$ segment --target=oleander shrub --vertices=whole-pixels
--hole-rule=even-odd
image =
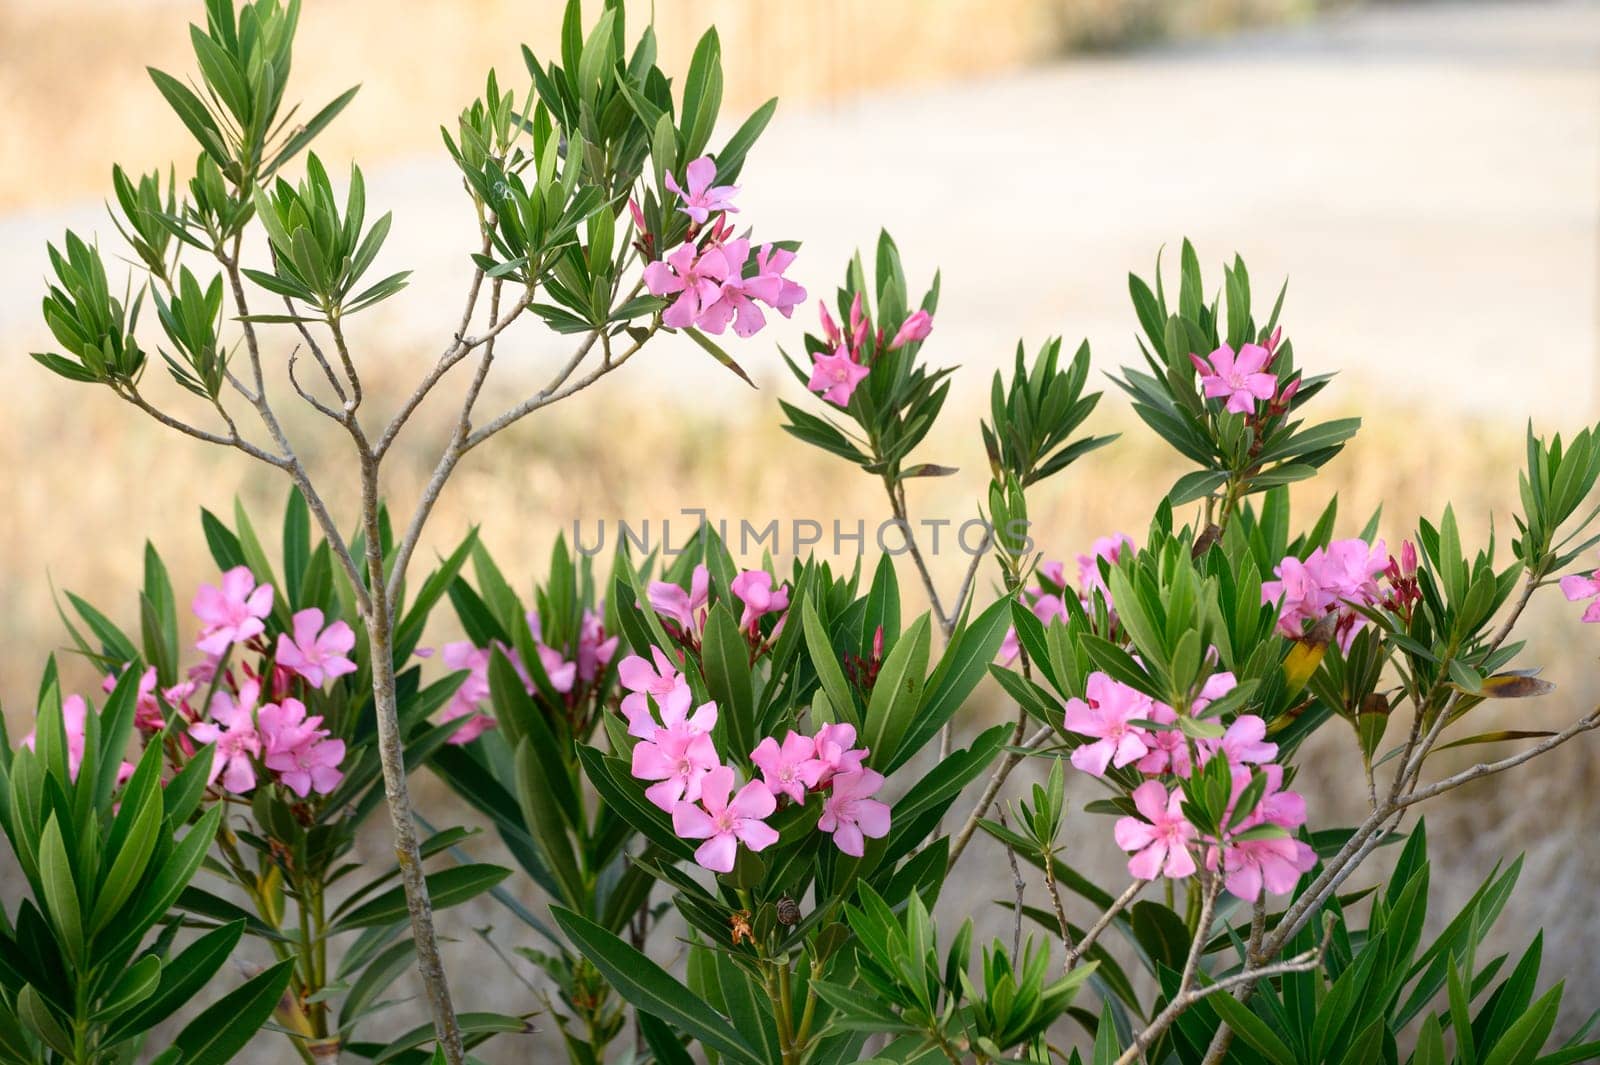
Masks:
[[[777,412],[793,437],[883,485],[880,558],[840,564],[800,536],[705,520],[679,545],[557,543],[547,566],[494,557],[475,531],[422,574],[413,554],[458,465],[503,430],[637,362],[662,333],[681,333],[742,378],[751,337],[806,304],[811,262],[739,209],[741,172],[776,106],[723,124],[719,37],[708,29],[679,78],[658,67],[655,33],[606,0],[593,21],[571,0],[553,52],[523,48],[527,79],[488,74],[484,93],[442,131],[478,229],[462,236],[464,311],[440,323],[440,354],[393,411],[371,409],[380,363],[347,336],[347,318],[403,294],[408,274],[376,270],[392,220],[369,209],[361,170],[330,167],[312,148],[356,92],[302,113],[288,95],[298,2],[207,0],[189,76],[151,75],[197,145],[184,176],[113,171],[115,250],[71,231],[49,251],[46,370],[107,392],[199,445],[229,448],[286,476],[289,500],[263,537],[247,512],[200,516],[215,576],[180,592],[152,545],[138,591],[60,597],[71,653],[108,695],[99,709],[48,666],[31,734],[0,746],[0,819],[25,895],[0,907],[0,1060],[33,1063],[226,1061],[256,1035],[286,1061],[463,1062],[474,1051],[526,1057],[536,1027],[577,1063],[942,1061],[1546,1063],[1595,1059],[1590,1025],[1556,1039],[1563,989],[1541,979],[1538,936],[1514,961],[1483,946],[1521,868],[1511,856],[1431,938],[1424,801],[1518,767],[1600,725],[1595,709],[1555,732],[1482,728],[1477,710],[1492,700],[1552,697],[1516,627],[1531,597],[1554,587],[1600,622],[1600,576],[1579,563],[1596,544],[1596,432],[1529,437],[1513,534],[1467,545],[1452,508],[1405,531],[1294,507],[1294,488],[1337,459],[1361,423],[1317,414],[1333,368],[1296,354],[1284,289],[1264,301],[1237,256],[1208,284],[1187,240],[1175,272],[1129,277],[1135,353],[1112,379],[1145,425],[1189,464],[1138,531],[1065,546],[1028,518],[1039,491],[1070,491],[1075,463],[1116,461],[1097,432],[1088,345],[1019,342],[977,429],[989,464],[969,514],[917,516],[921,482],[960,473],[941,460],[956,370],[937,361],[940,279],[915,287],[889,234],[851,260],[799,347],[779,353],[798,385]],[[498,413],[480,408],[497,355],[530,327],[571,338],[549,381]],[[396,499],[385,463],[429,398],[456,410],[419,498]],[[1316,734],[1368,812],[1339,826],[1295,788]],[[470,899],[497,915],[471,942],[472,972],[446,972],[435,916]],[[976,943],[972,917],[938,905],[953,879],[1010,923],[1011,937]],[[1104,839],[1126,853],[1126,876],[1104,885],[1082,872],[1080,854]],[[531,965],[539,974],[512,1015],[473,1000]],[[356,494],[313,477],[301,456],[338,447]],[[395,862],[358,861],[358,836],[381,809]],[[1013,719],[975,729],[971,709],[980,684],[1003,695]],[[453,801],[419,812],[408,779],[420,769],[443,780]],[[957,587],[933,580],[940,537],[968,563]],[[1484,760],[1452,773],[1435,756],[1470,745]],[[1072,774],[1102,790],[1082,808],[1066,802]],[[1005,863],[970,858],[980,836]]]

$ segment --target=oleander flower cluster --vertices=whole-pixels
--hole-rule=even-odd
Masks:
[[[234,795],[251,794],[263,781],[280,785],[300,799],[333,791],[342,778],[345,741],[330,736],[321,716],[309,714],[304,701],[309,692],[357,669],[350,657],[356,634],[343,620],[326,624],[322,611],[311,607],[292,616],[290,629],[273,641],[267,637],[267,619],[273,610],[274,588],[257,582],[247,566],[227,570],[216,585],[203,585],[193,597],[192,610],[202,627],[194,646],[203,656],[179,683],[160,688],[157,668],[147,666],[139,677],[134,721],[136,730],[147,739],[167,728],[171,716],[181,725],[177,742],[186,758],[208,743],[216,745],[208,782]],[[70,772],[75,776],[83,755],[89,709],[84,697],[74,694],[62,700]],[[114,689],[119,675],[109,673],[102,684],[107,693]],[[122,763],[121,780],[133,772],[133,763]],[[36,741],[32,731],[21,742],[31,749]]]
[[[823,796],[818,828],[830,834],[841,852],[860,858],[866,838],[883,838],[890,828],[890,807],[873,797],[883,787],[884,777],[863,764],[871,751],[856,746],[856,731],[848,723],[824,724],[810,737],[790,730],[781,740],[766,736],[745,759],[760,775],[740,783],[736,766],[724,764],[711,734],[717,723],[717,704],[708,701],[690,711],[693,699],[688,680],[664,651],[654,648],[651,661],[632,655],[619,664],[618,677],[627,694],[620,705],[630,735],[639,739],[631,754],[632,774],[650,783],[644,794],[656,806],[671,815],[674,832],[682,838],[702,841],[694,854],[698,865],[721,874],[732,871],[740,844],[756,853],[776,842],[779,834],[765,822],[784,804],[805,804],[813,793]]]
[[[1077,582],[1075,589],[1067,580],[1067,563],[1059,560],[1041,562],[1037,568],[1040,584],[1023,589],[1018,598],[1047,627],[1055,620],[1066,621],[1068,616],[1064,596],[1072,593],[1086,610],[1092,606],[1097,591],[1110,609],[1112,605],[1111,595],[1099,568],[1102,560],[1114,566],[1128,553],[1135,549],[1131,537],[1121,532],[1095,539],[1089,552],[1076,556]],[[1006,633],[996,660],[1000,666],[1009,666],[1019,658],[1020,644],[1014,627]]]
[[[629,735],[638,740],[631,753],[631,775],[647,783],[646,799],[671,816],[674,831],[680,838],[700,841],[694,858],[703,868],[720,873],[732,871],[740,845],[756,853],[775,843],[779,837],[766,821],[783,806],[805,804],[813,794],[822,797],[818,825],[846,855],[861,857],[866,839],[887,836],[890,824],[889,806],[876,798],[885,778],[864,764],[871,751],[856,745],[856,731],[849,723],[825,723],[809,735],[794,731],[763,738],[737,765],[725,762],[714,737],[719,709],[713,700],[697,705],[683,666],[686,656],[697,653],[711,603],[709,570],[702,564],[691,571],[688,589],[668,581],[653,582],[646,591],[649,603],[678,645],[671,652],[652,647],[650,659],[635,654],[620,661],[616,675],[625,694],[618,705]],[[764,570],[746,570],[731,580],[730,591],[742,606],[738,626],[757,658],[784,629],[790,589]],[[763,632],[762,619],[775,613],[769,632]]]
[[[880,325],[875,332],[861,295],[858,291],[853,296],[845,329],[830,313],[825,302],[819,301],[818,309],[826,350],[813,353],[811,374],[806,387],[840,408],[848,407],[855,390],[868,376],[877,351],[892,352],[926,339],[932,332],[933,318],[927,310],[917,309],[906,316],[886,343],[884,328]]]
[[[574,644],[570,649],[551,648],[545,641],[538,612],[529,610],[526,617],[541,668],[550,686],[570,706],[578,706],[594,692],[618,647],[618,635],[608,633],[603,623],[603,606],[583,611]],[[442,721],[468,718],[446,741],[457,746],[471,742],[496,725],[494,718],[482,710],[490,698],[489,668],[494,648],[500,650],[512,664],[529,696],[537,694],[537,683],[516,648],[499,641],[492,647],[479,647],[468,640],[445,643],[439,650],[440,663],[448,670],[468,673],[438,717]],[[417,653],[425,658],[433,655],[432,649],[420,649]]]
[[[210,780],[231,794],[251,794],[263,778],[281,785],[300,798],[331,792],[343,778],[344,740],[331,736],[320,715],[309,714],[304,700],[309,692],[358,669],[351,657],[356,633],[341,619],[326,624],[322,610],[310,607],[293,615],[289,632],[280,633],[275,643],[266,638],[266,620],[273,610],[273,586],[258,583],[248,567],[238,566],[224,573],[219,584],[200,587],[191,606],[203,628],[195,646],[206,657],[188,671],[187,681],[162,693],[162,700],[185,722],[187,754],[195,744],[215,744]],[[147,670],[140,687],[140,711],[153,715],[160,705],[145,688],[155,684],[154,670]],[[251,665],[250,656],[269,663],[263,670]]]
[[[1279,746],[1266,740],[1265,722],[1254,714],[1239,714],[1217,738],[1193,738],[1180,727],[1177,712],[1170,706],[1098,671],[1087,679],[1085,697],[1067,701],[1063,728],[1087,739],[1069,755],[1074,768],[1103,779],[1109,770],[1128,767],[1147,778],[1129,793],[1138,816],[1120,817],[1113,830],[1117,845],[1131,854],[1128,872],[1138,879],[1187,879],[1202,861],[1209,871],[1221,869],[1228,892],[1253,903],[1262,893],[1287,894],[1316,858],[1309,845],[1289,835],[1306,822],[1305,801],[1296,793],[1284,790],[1283,767],[1273,763]],[[1200,768],[1219,756],[1227,762],[1233,788],[1226,824],[1231,824],[1233,808],[1258,772],[1265,785],[1253,809],[1218,837],[1204,838],[1183,814],[1184,784]],[[1210,675],[1188,713],[1197,714],[1235,688],[1234,675],[1223,670]]]
[[[1277,579],[1261,582],[1263,604],[1280,604],[1279,626],[1284,635],[1296,639],[1327,617],[1333,616],[1334,635],[1345,652],[1367,620],[1357,608],[1381,605],[1387,599],[1376,578],[1389,572],[1391,562],[1382,539],[1371,545],[1360,539],[1344,539],[1315,549],[1303,560],[1286,556],[1275,569]],[[1406,563],[1396,562],[1397,579],[1406,565],[1413,577],[1416,569],[1415,548],[1411,549]]]
[[[694,328],[719,336],[730,326],[739,337],[751,337],[767,324],[762,304],[788,318],[807,295],[804,288],[784,275],[796,256],[792,251],[767,243],[753,249],[749,236],[736,236],[727,215],[739,211],[732,203],[739,186],[716,185],[717,164],[710,156],[703,156],[687,164],[682,185],[670,172],[664,177],[668,189],[678,200],[677,209],[692,222],[684,241],[644,268],[643,281],[651,295],[671,300],[662,315],[662,325],[676,329]],[[636,203],[629,204],[640,232],[646,229],[644,218]]]
[[[688,589],[669,581],[653,581],[647,588],[647,599],[671,637],[686,649],[697,652],[702,639],[711,603],[710,572],[702,563],[692,570]],[[789,606],[789,589],[765,570],[745,570],[731,581],[729,590],[740,603],[739,627],[758,653],[781,634]],[[762,618],[770,614],[778,615],[768,632],[762,633]]]
[[[1191,353],[1189,358],[1198,373],[1202,392],[1207,399],[1222,399],[1225,412],[1254,417],[1263,413],[1271,417],[1285,414],[1300,385],[1300,377],[1294,376],[1279,388],[1279,375],[1271,371],[1281,336],[1281,328],[1276,330],[1260,344],[1244,343],[1236,350],[1225,342],[1205,357]],[[1267,405],[1263,412],[1261,405],[1264,401]]]

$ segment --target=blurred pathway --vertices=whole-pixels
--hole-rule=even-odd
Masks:
[[[1373,391],[1395,400],[1562,426],[1600,415],[1600,276],[1600,3],[1561,2],[1371,7],[1297,27],[1114,57],[1080,58],[999,79],[870,98],[829,110],[779,115],[744,176],[743,215],[764,236],[805,238],[797,275],[816,295],[832,290],[848,252],[886,224],[900,241],[915,283],[944,268],[944,295],[932,357],[975,367],[960,386],[977,393],[1019,337],[1089,336],[1102,366],[1113,367],[1133,354],[1125,272],[1150,270],[1158,247],[1193,237],[1209,272],[1236,250],[1246,255],[1259,291],[1292,277],[1285,318],[1303,364],[1349,371],[1340,395],[1352,405]],[[397,214],[386,262],[417,269],[413,290],[364,324],[398,358],[419,366],[442,341],[439,305],[457,306],[470,220],[443,155],[374,169],[368,200]],[[98,206],[0,220],[0,334],[18,354],[44,341],[38,315],[43,242],[68,225],[97,227],[108,245],[115,237]],[[743,389],[692,347],[660,345],[650,373],[640,364],[614,387],[675,393],[700,405]],[[798,324],[784,323],[741,351],[753,373],[776,376],[773,339],[797,346]],[[5,360],[8,403],[41,383],[29,359]],[[521,336],[502,347],[504,366],[556,354]]]

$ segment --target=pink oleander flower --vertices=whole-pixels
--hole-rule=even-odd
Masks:
[[[63,698],[61,709],[63,728],[66,738],[67,757],[69,776],[75,780],[86,750],[86,734],[88,707],[83,697],[75,694]],[[35,750],[37,728],[22,738],[19,745],[30,750]]]
[[[888,805],[871,797],[881,789],[885,778],[879,773],[867,768],[838,774],[832,779],[830,792],[824,802],[823,812],[818,821],[818,830],[832,834],[835,843],[844,854],[859,858],[864,854],[864,838],[884,838],[891,828],[891,811]]]
[[[1235,413],[1248,414],[1255,412],[1257,400],[1271,400],[1277,389],[1277,376],[1265,371],[1272,359],[1272,352],[1264,346],[1246,343],[1241,346],[1237,355],[1227,343],[1212,352],[1208,360],[1191,353],[1190,358],[1200,374],[1204,393],[1209,398],[1226,398],[1225,410]]]
[[[888,350],[893,351],[908,343],[924,340],[931,334],[932,324],[932,316],[925,310],[920,309],[906,318],[888,345]]]
[[[738,209],[731,202],[740,187],[732,185],[718,186],[712,184],[717,174],[717,164],[708,156],[703,156],[687,164],[685,171],[687,191],[679,186],[674,176],[669,172],[664,175],[665,186],[684,202],[677,208],[697,224],[705,225],[711,212],[717,211],[737,213]]]
[[[1065,730],[1095,738],[1095,742],[1083,745],[1073,750],[1070,759],[1074,767],[1098,777],[1104,775],[1108,766],[1123,767],[1144,757],[1151,750],[1146,742],[1149,732],[1129,722],[1142,719],[1152,720],[1153,701],[1149,697],[1101,672],[1094,672],[1087,680],[1087,699],[1072,698],[1065,706],[1064,725]]]
[[[1124,553],[1136,550],[1133,541],[1126,533],[1119,533],[1099,538],[1092,543],[1090,553],[1077,555],[1078,583],[1082,594],[1086,600],[1098,589],[1110,603],[1109,590],[1101,576],[1098,563],[1100,559],[1104,559],[1114,566],[1120,563]]]
[[[1151,751],[1135,765],[1139,771],[1152,776],[1170,772],[1182,778],[1189,778],[1193,768],[1190,745],[1180,729],[1151,729],[1143,739]],[[1229,671],[1219,671],[1208,677],[1199,695],[1192,700],[1191,713],[1198,713],[1237,686],[1236,678]],[[1163,702],[1154,702],[1147,720],[1160,724],[1176,725],[1177,713]],[[1230,763],[1238,763],[1240,750],[1254,753],[1256,748],[1247,746],[1242,738],[1243,733],[1234,733],[1230,749]],[[1217,748],[1216,741],[1196,743],[1203,764]],[[1264,744],[1272,750],[1263,759],[1247,758],[1241,760],[1252,761],[1271,759],[1276,753],[1276,745]]]
[[[724,243],[707,245],[706,252],[718,247],[726,263],[727,274],[715,299],[703,305],[694,323],[707,334],[720,335],[732,324],[735,334],[741,337],[752,336],[766,325],[764,314],[752,298],[754,294],[748,286],[755,278],[746,279],[743,272],[751,254],[748,239],[738,238]]]
[[[260,694],[259,683],[252,679],[240,684],[237,697],[226,691],[216,692],[209,709],[210,719],[191,723],[188,728],[189,736],[203,744],[216,744],[207,783],[215,783],[220,775],[224,789],[235,794],[249,793],[256,785],[254,759],[260,756],[262,750],[261,737],[257,730],[255,713]]]
[[[1333,541],[1327,547],[1314,549],[1303,562],[1291,556],[1283,559],[1275,570],[1278,579],[1261,583],[1263,603],[1280,603],[1279,628],[1289,638],[1299,638],[1308,625],[1313,625],[1330,613],[1339,614],[1336,632],[1340,647],[1347,652],[1356,634],[1365,625],[1365,618],[1352,608],[1352,604],[1371,606],[1382,602],[1383,595],[1375,578],[1387,568],[1388,558],[1383,540],[1371,546],[1359,539]]]
[[[652,608],[659,614],[676,622],[681,632],[686,635],[697,635],[703,628],[709,596],[709,570],[702,564],[695,567],[692,574],[690,590],[686,591],[677,584],[664,581],[651,582],[647,589],[647,598]]]
[[[853,297],[849,313],[850,335],[850,347],[853,352],[858,352],[870,330],[870,322],[865,314],[863,298],[861,292],[856,292]]]
[[[731,591],[745,605],[739,623],[741,630],[751,634],[756,632],[760,617],[768,613],[785,611],[789,604],[789,588],[775,581],[773,576],[762,570],[747,570],[738,575],[731,583]]]
[[[355,644],[355,633],[345,621],[337,620],[323,628],[324,614],[319,608],[309,608],[293,614],[292,623],[293,634],[280,633],[275,659],[276,664],[297,674],[314,687],[320,688],[325,682],[356,671],[357,666],[348,656]]]
[[[767,304],[786,318],[791,317],[795,308],[808,297],[804,287],[784,275],[796,258],[794,251],[776,247],[769,243],[761,246],[756,253],[756,274],[745,281],[745,289],[754,297]]]
[[[221,662],[219,655],[206,654],[201,662],[194,664],[186,671],[185,675],[188,681],[197,685],[209,685],[215,677]]]
[[[1031,611],[1047,629],[1053,620],[1059,620],[1065,623],[1068,619],[1068,612],[1061,597],[1047,591],[1042,586],[1025,589],[1018,598],[1030,607]],[[1000,666],[1008,666],[1020,656],[1020,639],[1014,627],[1008,629],[995,660]]]
[[[453,672],[465,670],[469,673],[440,714],[440,721],[448,721],[465,716],[471,719],[452,733],[447,742],[454,745],[470,743],[496,724],[494,717],[479,712],[479,708],[489,699],[490,693],[487,673],[491,655],[488,650],[479,648],[466,640],[444,644],[439,655],[445,668]]]
[[[263,706],[257,716],[265,766],[277,774],[279,781],[298,797],[305,798],[313,791],[323,794],[331,792],[344,777],[338,767],[346,753],[343,739],[330,739],[320,716],[307,717],[305,707],[298,699],[286,698],[279,703]]]
[[[812,373],[807,385],[808,389],[821,394],[825,400],[842,408],[848,406],[854,391],[869,374],[869,369],[855,360],[847,350],[841,347],[828,354],[814,353]]]
[[[717,707],[713,701],[699,707],[693,715],[656,730],[652,738],[635,745],[632,755],[632,774],[635,778],[657,782],[645,790],[646,797],[660,808],[670,813],[680,800],[695,801],[700,799],[703,777],[721,764],[709,733],[717,721]]]
[[[818,306],[821,328],[830,347],[838,347],[841,343],[843,338],[839,325],[832,316],[825,301],[819,299]]]
[[[1055,560],[1053,561],[1041,561],[1038,567],[1038,571],[1041,577],[1052,584],[1055,588],[1064,590],[1066,586],[1066,565],[1064,561]]]
[[[703,330],[714,335],[721,334],[731,321],[736,335],[748,338],[765,326],[766,319],[756,301],[764,302],[787,318],[797,304],[806,297],[806,289],[782,275],[794,259],[794,253],[764,245],[756,254],[756,272],[746,278],[744,271],[749,255],[748,240],[733,240],[723,245],[730,272],[717,300],[703,310],[696,322]]]
[[[753,852],[759,852],[778,840],[778,833],[763,822],[776,809],[776,800],[766,784],[760,781],[749,781],[731,798],[735,773],[731,767],[719,765],[705,775],[700,787],[699,806],[690,801],[676,803],[671,809],[674,831],[680,838],[705,840],[695,852],[695,861],[704,868],[717,873],[731,873],[735,863],[738,843],[742,843]]]
[[[835,776],[859,770],[870,753],[868,749],[855,747],[856,732],[853,726],[847,723],[830,723],[820,726],[814,737],[815,756],[820,765],[816,787],[821,787],[830,783]]]
[[[1303,841],[1287,836],[1277,838],[1242,840],[1225,840],[1223,846],[1207,848],[1206,867],[1214,872],[1221,865],[1226,889],[1238,898],[1252,902],[1259,899],[1263,888],[1270,894],[1282,895],[1292,892],[1301,874],[1311,869],[1316,863],[1315,851]],[[1267,788],[1255,810],[1232,831],[1236,833],[1265,824],[1275,825],[1291,832],[1306,822],[1304,799],[1298,793],[1281,791],[1282,766],[1266,765],[1260,768],[1267,778]],[[1252,777],[1248,770],[1236,768],[1233,774],[1233,802],[1237,800]]]
[[[675,668],[667,655],[658,648],[651,648],[654,666],[642,657],[634,655],[624,659],[618,666],[618,679],[623,688],[630,693],[621,701],[621,711],[628,723],[628,734],[641,739],[651,739],[659,727],[668,726],[685,718],[692,699],[692,694],[685,676]],[[659,721],[650,708],[652,699],[659,711]]]
[[[1169,772],[1186,780],[1191,774],[1193,766],[1190,748],[1184,734],[1176,727],[1177,713],[1165,703],[1154,702],[1146,720],[1175,727],[1169,729],[1149,730],[1143,741],[1150,750],[1135,764],[1135,768],[1148,775],[1161,775]]]
[[[1580,619],[1585,623],[1600,623],[1600,568],[1587,575],[1575,574],[1562,577],[1559,582],[1560,589],[1568,602],[1575,602],[1587,599],[1591,600]]]
[[[804,803],[807,790],[816,786],[825,767],[823,763],[815,758],[816,745],[813,738],[791,731],[786,734],[781,746],[774,737],[765,737],[750,754],[750,760],[761,771],[763,779],[774,795],[785,795],[795,803]]]
[[[578,666],[576,661],[567,659],[558,651],[542,643],[536,643],[536,649],[542,669],[554,690],[564,695],[571,692],[576,682]],[[519,672],[530,695],[535,690],[535,686],[517,654],[513,649],[505,648],[505,652]]]
[[[158,732],[166,726],[156,692],[158,681],[157,669],[151,665],[141,674],[136,696],[135,727],[144,732]],[[102,690],[108,694],[114,691],[119,678],[117,674],[107,674],[102,683]],[[193,684],[177,685],[172,691],[181,691],[185,697],[193,688]],[[169,693],[165,693],[169,702],[178,702]]]
[[[1154,880],[1158,875],[1180,880],[1193,874],[1197,868],[1189,847],[1196,838],[1196,830],[1181,813],[1182,790],[1176,789],[1169,795],[1165,787],[1157,781],[1147,781],[1134,790],[1131,796],[1138,812],[1143,819],[1127,816],[1120,818],[1114,826],[1114,838],[1120,848],[1134,854],[1127,864],[1130,875],[1142,880]]]
[[[541,621],[536,611],[528,610],[525,615],[542,668],[551,687],[557,692],[564,695],[571,692],[578,678],[579,668],[577,660],[569,660],[559,651],[543,643]],[[537,688],[531,674],[515,649],[504,644],[498,644],[500,649],[514,666],[528,694],[535,695]]]
[[[615,654],[619,641],[619,636],[606,636],[602,615],[597,611],[585,609],[581,617],[578,638],[576,665],[578,680],[586,685],[592,683],[601,671],[609,665]]]
[[[1266,729],[1264,720],[1255,714],[1243,714],[1236,718],[1228,727],[1220,739],[1202,742],[1201,746],[1208,758],[1220,752],[1231,766],[1237,767],[1252,763],[1265,763],[1276,757],[1278,750],[1277,744],[1265,741]]]
[[[694,325],[721,296],[724,285],[743,265],[743,258],[731,265],[722,245],[712,244],[702,250],[687,242],[678,246],[664,259],[647,264],[643,272],[643,280],[652,295],[662,297],[677,294],[676,298],[662,314],[662,324],[669,328],[682,329]],[[748,254],[748,244],[743,249]]]
[[[272,612],[273,590],[271,585],[257,585],[254,576],[246,566],[239,566],[225,572],[219,586],[203,585],[196,594],[192,604],[193,611],[203,624],[202,635],[195,647],[208,655],[219,656],[234,643],[247,641],[265,631],[264,619]]]

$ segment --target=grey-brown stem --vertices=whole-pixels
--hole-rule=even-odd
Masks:
[[[426,882],[408,786],[398,715],[395,679],[392,606],[387,593],[379,525],[378,463],[368,455],[363,460],[363,522],[371,607],[366,619],[371,661],[375,713],[387,805],[390,812],[395,852],[405,892],[416,951],[418,972],[422,980],[438,1042],[449,1065],[462,1065],[464,1054],[460,1030],[437,943],[430,896]]]

